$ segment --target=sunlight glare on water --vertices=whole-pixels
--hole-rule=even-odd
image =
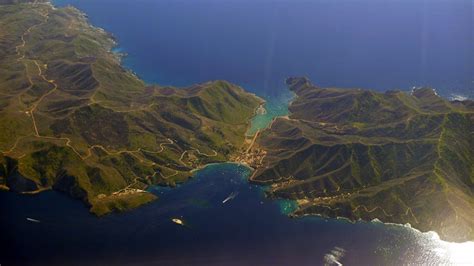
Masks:
[[[470,241],[461,243],[449,242],[441,240],[436,232],[432,232],[422,233],[415,229],[413,229],[414,233],[418,235],[417,239],[420,244],[428,247],[428,252],[422,254],[423,258],[422,259],[423,264],[430,265],[474,265],[474,242]]]

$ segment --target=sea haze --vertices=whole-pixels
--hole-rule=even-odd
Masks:
[[[122,51],[128,53],[124,63],[149,83],[183,86],[214,79],[227,79],[263,96],[280,95],[285,89],[283,81],[287,76],[305,75],[321,86],[357,87],[382,90],[398,88],[407,90],[414,86],[433,86],[444,96],[455,94],[472,96],[474,85],[473,1],[469,0],[376,0],[254,1],[240,0],[208,1],[204,0],[190,1],[150,0],[131,1],[127,0],[64,0],[55,2],[61,5],[71,4],[86,12],[93,24],[104,28],[116,36]]]

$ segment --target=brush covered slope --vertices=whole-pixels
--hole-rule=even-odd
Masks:
[[[17,1],[4,1],[0,8],[0,112],[0,185],[1,189],[24,193],[34,193],[47,189],[62,191],[83,201],[91,207],[91,211],[99,215],[133,208],[155,199],[154,195],[144,190],[149,184],[172,185],[187,180],[195,169],[208,163],[226,161],[242,148],[248,124],[262,100],[238,87],[224,81],[215,81],[180,89],[170,87],[148,86],[132,73],[121,67],[119,57],[110,51],[115,44],[113,38],[101,29],[90,26],[85,15],[71,7],[57,9],[48,3],[13,3]]]
[[[354,221],[361,219],[369,221],[376,218],[382,221],[403,224],[408,223],[422,231],[435,230],[443,239],[457,241],[474,240],[474,106],[472,101],[450,102],[438,96],[432,89],[424,88],[414,90],[411,94],[399,91],[389,91],[382,93],[358,89],[322,89],[313,85],[306,78],[289,78],[286,83],[296,95],[289,108],[291,115],[276,119],[269,130],[263,131],[258,140],[259,148],[267,153],[250,180],[257,183],[271,185],[269,192],[270,196],[297,200],[299,207],[293,215],[321,215],[325,217],[344,217]]]

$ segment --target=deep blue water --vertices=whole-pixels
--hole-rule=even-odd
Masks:
[[[445,96],[453,94],[473,96],[473,1],[414,0],[410,1],[341,0],[337,1],[238,1],[84,0],[60,0],[57,4],[73,4],[88,14],[93,24],[104,28],[117,37],[120,51],[128,53],[123,63],[147,82],[180,86],[215,79],[227,79],[268,99],[273,115],[284,113],[284,106],[289,97],[282,80],[292,75],[305,75],[321,86],[361,87],[382,90],[392,88],[409,89],[413,86],[433,85]],[[344,249],[344,255],[338,260],[349,265],[389,265],[439,263],[449,261],[466,262],[474,243],[456,244],[438,241],[433,233],[423,234],[404,227],[377,223],[349,223],[344,220],[326,220],[315,216],[292,220],[282,213],[292,207],[290,202],[265,199],[262,188],[247,184],[248,170],[238,165],[225,164],[210,166],[198,172],[191,181],[177,188],[151,188],[161,199],[131,212],[110,215],[99,219],[89,214],[83,204],[51,190],[35,196],[22,196],[11,193],[0,193],[2,239],[0,253],[0,265],[10,261],[60,265],[81,264],[111,264],[292,265],[320,265],[330,258],[331,251]],[[232,192],[239,192],[235,199],[222,205],[222,201]],[[183,227],[171,222],[177,216],[187,224]],[[40,223],[28,222],[27,217],[38,219]]]
[[[51,191],[34,196],[23,196],[12,193],[0,193],[2,239],[1,260],[7,266],[11,259],[32,264],[65,265],[138,264],[155,265],[176,265],[187,264],[210,265],[318,265],[323,264],[325,256],[337,247],[344,250],[344,256],[338,261],[352,265],[399,265],[409,262],[416,264],[448,260],[451,253],[449,246],[430,237],[399,226],[390,226],[374,223],[362,223],[352,224],[342,220],[327,220],[316,217],[293,219],[281,214],[287,203],[264,198],[262,187],[248,184],[246,180],[250,171],[245,167],[231,164],[211,165],[198,173],[193,180],[177,188],[152,188],[151,191],[159,196],[159,200],[133,211],[99,218],[90,215],[82,204],[59,193]],[[223,200],[234,191],[238,193],[234,199],[222,204]],[[174,224],[170,218],[180,218],[185,222],[185,226]],[[27,217],[38,219],[40,223],[26,221]]]
[[[264,96],[278,95],[286,89],[282,81],[288,76],[305,75],[321,86],[359,87],[383,90],[396,88],[409,89],[414,86],[432,86],[447,96],[453,92],[472,96],[474,89],[474,29],[473,25],[474,5],[472,0],[315,0],[311,1],[231,0],[206,0],[184,1],[158,0],[59,0],[60,5],[73,4],[88,14],[92,23],[106,29],[117,37],[121,49],[130,55],[123,62],[147,82],[180,86],[216,79],[226,79]]]

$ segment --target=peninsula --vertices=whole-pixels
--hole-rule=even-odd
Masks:
[[[121,211],[136,207],[156,199],[155,195],[146,191],[147,186],[153,184],[173,186],[190,178],[193,170],[212,162],[224,162],[244,148],[245,133],[253,116],[263,100],[226,81],[214,81],[183,88],[149,86],[132,73],[121,66],[119,57],[110,50],[116,45],[112,36],[101,29],[90,25],[85,15],[73,7],[56,8],[46,1],[3,1],[0,4],[0,100],[0,186],[3,190],[29,194],[51,189],[63,192],[86,203],[94,214],[103,215],[112,211]]]
[[[268,193],[272,197],[296,200],[299,206],[293,215],[320,215],[326,217],[342,217],[355,221],[360,219],[368,221],[375,219],[391,223],[408,224],[423,231],[436,231],[443,239],[451,241],[466,241],[474,239],[474,101],[448,101],[438,96],[434,90],[427,88],[414,89],[411,93],[399,91],[388,91],[384,93],[358,89],[319,88],[305,78],[288,78],[287,83],[297,98],[290,104],[290,116],[277,118],[269,128],[260,134],[248,160],[256,169],[250,180],[255,183],[272,186]]]

